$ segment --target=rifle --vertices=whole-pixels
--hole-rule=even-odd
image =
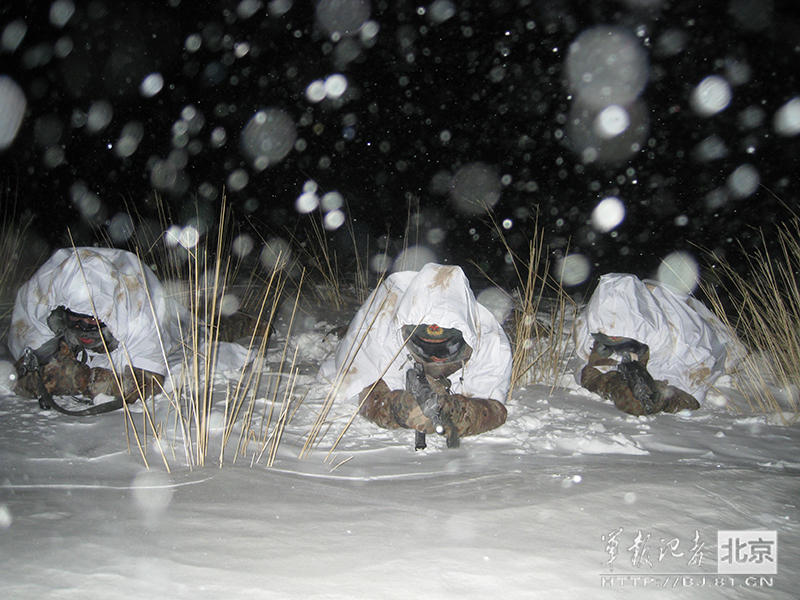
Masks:
[[[20,376],[24,376],[30,373],[35,375],[39,395],[38,402],[42,410],[49,410],[53,404],[52,396],[45,386],[41,373],[41,364],[50,360],[55,353],[54,351],[47,357],[48,350],[42,351],[47,345],[56,342],[56,349],[59,342],[60,344],[60,336],[44,344],[39,350],[40,354],[29,347],[24,349],[20,362]],[[43,362],[43,357],[46,357]]]
[[[439,395],[434,391],[428,381],[422,364],[415,361],[413,365],[406,373],[406,389],[416,400],[424,415],[432,421],[437,434],[446,436],[447,448],[455,448],[459,446],[459,441],[457,428],[452,423],[443,421],[439,399]],[[415,450],[425,449],[427,445],[425,432],[415,431]]]
[[[47,390],[42,373],[43,366],[55,356],[54,348],[58,348],[62,340],[59,335],[55,338],[50,340],[35,350],[29,347],[25,348],[19,362],[19,376],[22,377],[31,374],[35,377],[39,396],[38,400],[41,410],[48,410],[52,408],[61,413],[72,416],[88,416],[101,414],[122,408],[124,401],[121,397],[98,405],[93,405],[81,410],[71,410],[63,407],[55,401],[51,393]]]

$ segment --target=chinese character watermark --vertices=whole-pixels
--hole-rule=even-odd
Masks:
[[[717,537],[717,561],[718,573],[759,574],[777,574],[778,549],[777,531],[771,530],[719,530]]]
[[[612,573],[615,566],[626,567],[616,564],[623,551],[627,553],[627,563],[636,570],[642,569],[677,570],[685,573],[687,567],[698,568],[702,566],[706,550],[706,542],[702,539],[699,530],[695,530],[690,544],[683,544],[679,537],[659,538],[657,542],[653,540],[650,532],[639,529],[628,536],[623,536],[624,529],[620,527],[600,536],[608,559],[604,563]]]
[[[623,533],[623,528],[621,527],[601,536],[601,540],[605,543],[605,551],[608,555],[608,559],[605,563],[609,570],[613,570],[614,563],[619,555],[619,536]]]
[[[712,575],[716,574],[769,575],[777,574],[778,552],[777,532],[773,530],[718,530],[717,535],[716,555],[717,561],[716,573],[708,570],[709,556],[713,560],[714,545],[706,542],[699,530],[694,530],[693,535],[684,541],[678,537],[655,537],[647,530],[637,529],[626,534],[622,526],[600,535],[607,558],[604,563],[610,574],[615,572],[615,568],[627,571],[630,576],[639,573],[657,575]]]
[[[690,557],[687,563],[688,566],[698,567],[702,566],[705,548],[705,542],[701,540],[700,535],[698,530],[695,530],[693,540],[692,546],[690,550]]]

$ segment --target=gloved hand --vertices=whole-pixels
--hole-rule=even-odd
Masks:
[[[39,380],[40,374],[46,390],[52,395],[86,395],[88,390],[91,376],[91,369],[85,364],[76,359],[66,343],[61,341],[58,350],[49,362],[39,367],[39,372],[24,372],[20,361],[15,365],[22,376],[18,377],[14,393],[27,397],[35,398],[39,396]]]
[[[109,396],[122,397],[129,404],[135,403],[140,397],[147,398],[160,392],[163,381],[163,377],[154,373],[140,369],[134,369],[136,380],[129,367],[124,369],[123,373],[117,372],[116,378],[112,370],[101,368],[91,368],[91,381],[89,385],[89,395],[93,397],[101,393]],[[122,386],[122,391],[120,391],[120,382]]]
[[[507,416],[507,409],[502,403],[492,399],[467,397],[460,394],[452,394],[441,398],[441,419],[448,427],[452,427],[457,433],[459,438],[465,436],[476,435],[498,427],[505,423]]]

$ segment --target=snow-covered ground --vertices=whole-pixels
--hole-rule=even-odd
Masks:
[[[223,469],[211,457],[203,468],[185,466],[176,431],[164,430],[171,470],[167,473],[151,436],[147,436],[149,471],[133,444],[129,452],[122,412],[87,418],[72,418],[39,409],[35,401],[0,395],[0,597],[12,599],[217,598],[549,598],[795,598],[800,578],[800,530],[797,511],[800,431],[770,417],[736,415],[722,405],[730,390],[720,387],[697,413],[635,418],[581,389],[568,376],[554,392],[537,384],[514,392],[506,425],[485,435],[464,439],[460,449],[447,450],[442,439],[429,437],[429,449],[415,453],[412,433],[384,431],[357,417],[330,457],[327,452],[353,412],[351,407],[335,405],[311,456],[298,457],[325,399],[325,388],[313,377],[321,360],[337,341],[330,331],[342,323],[310,319],[290,337],[289,351],[299,348],[295,396],[304,399],[287,425],[271,468],[265,455],[251,465],[254,451],[233,463],[229,444]],[[777,574],[718,574],[718,530],[762,530],[778,533]],[[741,543],[738,559],[762,556],[750,571],[761,569],[775,554],[759,555],[750,534],[737,534]],[[279,326],[269,348],[267,372],[277,367],[286,335]],[[218,402],[213,410],[219,423],[225,406]],[[136,405],[133,416],[140,424],[142,405]],[[258,411],[268,408],[269,400],[259,400]],[[212,443],[221,430],[212,426]],[[158,400],[162,414],[169,402]]]

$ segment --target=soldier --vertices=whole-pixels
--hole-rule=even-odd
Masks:
[[[698,409],[711,385],[736,359],[738,343],[706,307],[687,293],[676,290],[662,283],[638,279],[635,275],[611,273],[602,276],[587,305],[577,319],[575,327],[576,353],[587,362],[580,372],[580,385],[611,401],[621,410],[634,415],[640,415]]]
[[[407,428],[426,434],[439,433],[447,437],[449,447],[456,447],[461,437],[479,434],[504,424],[507,414],[505,406],[495,399],[470,397],[451,393],[449,376],[462,368],[472,355],[472,348],[464,342],[461,332],[457,329],[440,327],[435,324],[424,324],[417,326],[407,325],[402,328],[408,350],[419,368],[407,372],[406,389],[391,390],[382,378],[359,394],[361,415],[383,428]],[[424,447],[423,438],[418,437],[416,445],[420,449]]]
[[[43,408],[61,407],[52,400],[52,396],[82,396],[90,400],[102,394],[132,403],[141,395],[148,398],[164,380],[161,375],[139,368],[124,368],[118,373],[107,367],[90,367],[87,363],[89,353],[111,353],[118,348],[118,343],[105,324],[92,316],[75,312],[63,306],[58,306],[48,315],[47,324],[54,336],[35,350],[27,347],[15,365],[18,375],[14,392],[21,396],[40,399]],[[114,403],[114,408],[121,408],[121,403]],[[98,411],[92,410],[84,414],[94,414]]]
[[[112,410],[156,391],[167,370],[167,356],[180,340],[179,316],[182,309],[168,297],[155,275],[141,264],[137,256],[124,250],[105,248],[67,248],[56,251],[18,291],[9,332],[9,349],[17,361],[18,377],[16,391],[20,395],[39,398],[42,408],[60,408],[51,397],[64,395],[79,396],[91,399],[101,394],[116,398],[104,410]],[[95,414],[105,411],[91,408],[73,414]]]
[[[498,321],[489,310],[477,302],[461,268],[430,263],[417,272],[407,271],[391,274],[373,292],[353,319],[347,333],[339,343],[335,355],[321,364],[320,376],[334,385],[339,396],[359,399],[359,414],[383,428],[407,428],[423,434],[440,433],[448,439],[448,446],[456,446],[461,437],[479,434],[500,426],[506,421],[507,412],[503,403],[510,384],[511,358],[510,344]],[[424,447],[424,439],[418,435],[416,447]]]

